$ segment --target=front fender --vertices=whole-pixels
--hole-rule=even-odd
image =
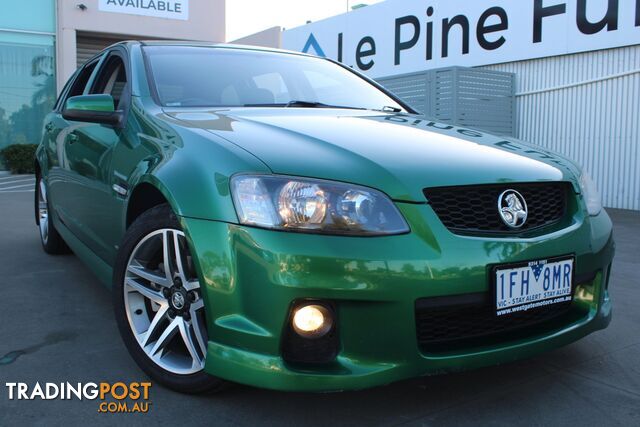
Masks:
[[[228,222],[237,222],[237,217],[230,194],[229,180],[232,175],[239,172],[272,173],[267,166],[248,152],[225,140],[202,130],[185,128],[181,126],[172,126],[175,132],[173,140],[153,156],[155,160],[145,159],[136,168],[139,173],[131,175],[129,184],[130,194],[134,193],[136,187],[144,183],[152,185],[162,193],[177,215],[186,217]]]

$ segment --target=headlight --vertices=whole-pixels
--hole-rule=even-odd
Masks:
[[[587,208],[589,215],[594,216],[599,214],[602,209],[601,197],[593,181],[587,172],[583,172],[580,179],[580,183],[583,195]]]
[[[239,175],[231,178],[231,191],[240,223],[264,228],[343,235],[384,235],[405,233],[409,231],[409,227],[398,210],[389,198],[379,191],[359,186],[321,180],[265,175]]]

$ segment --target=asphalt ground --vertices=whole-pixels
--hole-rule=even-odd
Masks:
[[[0,173],[0,193],[11,193],[34,192],[34,188],[35,180],[33,175],[10,175],[6,173]]]
[[[202,396],[180,395],[154,384],[150,391],[150,405],[147,413],[98,413],[99,403],[94,400],[9,400],[6,382],[47,383],[128,382],[149,381],[129,357],[120,339],[113,317],[109,292],[74,255],[49,257],[41,249],[32,211],[34,193],[30,187],[6,188],[33,182],[30,177],[11,177],[4,175],[0,180],[0,426],[27,425],[70,425],[155,424],[260,426],[265,425],[311,426],[394,425],[481,426],[536,425],[625,426],[640,425],[640,308],[640,212],[609,210],[615,224],[617,251],[610,286],[614,307],[613,320],[609,328],[591,335],[573,344],[530,360],[461,373],[419,378],[363,391],[323,394],[275,392],[237,385],[218,395]],[[6,181],[29,179],[9,185]]]

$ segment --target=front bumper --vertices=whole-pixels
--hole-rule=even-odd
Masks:
[[[534,238],[485,238],[456,236],[442,225],[428,205],[398,204],[413,230],[407,235],[369,238],[339,237],[270,231],[205,220],[182,218],[203,284],[209,335],[208,351],[205,369],[208,373],[232,381],[271,389],[321,391],[365,388],[417,376],[503,363],[531,356],[572,342],[592,332],[607,327],[611,317],[611,305],[607,290],[608,273],[614,250],[611,221],[604,211],[596,217],[573,216],[572,224],[560,231]],[[576,291],[571,309],[581,314],[570,321],[508,341],[447,352],[430,353],[419,347],[416,337],[415,303],[419,298],[489,292],[487,265],[549,258],[572,253],[576,258],[575,273],[577,277],[590,277]],[[314,298],[332,301],[337,308],[341,351],[334,363],[315,366],[290,366],[281,358],[281,339],[291,303],[302,298]]]

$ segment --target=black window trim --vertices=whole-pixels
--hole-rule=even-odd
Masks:
[[[74,73],[69,79],[65,85],[55,106],[54,112],[55,111],[59,113],[63,111],[67,101],[69,97],[69,93],[71,89],[74,85],[81,74],[89,67],[94,65],[97,67],[101,59],[104,52],[101,52],[95,56],[80,67]],[[83,89],[84,94],[86,87],[91,81],[91,76],[95,73],[96,69],[95,67],[85,85]]]

